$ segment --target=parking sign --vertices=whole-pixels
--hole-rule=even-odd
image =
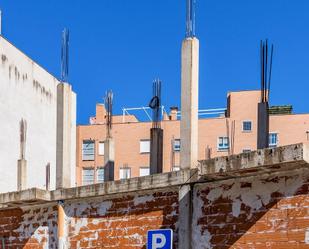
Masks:
[[[172,249],[173,239],[173,231],[170,229],[160,229],[156,230],[149,230],[147,233],[147,249]]]

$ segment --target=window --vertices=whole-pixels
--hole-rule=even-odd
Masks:
[[[104,142],[99,142],[99,147],[98,152],[99,150],[99,155],[104,155]]]
[[[278,144],[278,134],[276,133],[270,133],[269,136],[269,147],[276,147]]]
[[[180,170],[180,166],[173,166],[172,172],[173,171],[179,171]]]
[[[251,152],[251,149],[243,149],[242,153],[243,151],[243,153],[247,153]]]
[[[244,132],[248,132],[252,131],[252,122],[250,121],[243,121],[243,130]]]
[[[82,160],[86,161],[87,160],[94,160],[94,141],[90,140],[85,140],[83,141],[82,150]]]
[[[94,183],[94,169],[90,169],[84,168],[82,172],[82,185],[89,185]]]
[[[150,140],[140,140],[140,153],[150,153]]]
[[[228,137],[219,137],[218,140],[218,145],[217,147],[219,151],[221,151],[228,150],[229,146],[229,141]]]
[[[180,151],[180,147],[181,143],[180,144],[180,139],[174,139],[173,144],[173,150],[176,151]]]
[[[129,168],[120,168],[120,175],[119,173],[120,179],[127,179],[131,177],[131,169]]]
[[[104,181],[104,168],[98,168],[97,171],[97,183],[103,183]]]
[[[140,167],[139,174],[139,176],[145,176],[150,175],[150,168],[148,167]]]

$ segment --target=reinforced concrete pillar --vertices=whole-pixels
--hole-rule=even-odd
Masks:
[[[23,190],[27,188],[27,161],[24,159],[20,159],[19,161],[18,159],[17,172],[17,190],[19,191]]]
[[[151,140],[150,141],[150,174],[155,174],[162,173],[163,171],[163,129],[159,128],[151,128],[150,133]]]
[[[181,111],[180,134],[181,142],[180,165],[181,169],[193,168],[197,167],[198,161],[198,88],[199,66],[199,43],[198,39],[194,37],[185,39],[182,44],[181,65]]]
[[[114,181],[114,165],[115,155],[114,144],[114,140],[111,138],[107,138],[104,143],[104,160],[105,164],[104,169],[104,181]]]
[[[57,85],[57,137],[56,166],[56,188],[68,188],[72,186],[71,182],[73,178],[75,165],[75,153],[76,147],[75,143],[76,131],[76,98],[75,94],[72,90],[71,86],[67,83],[62,83]]]
[[[57,205],[58,214],[58,218],[57,222],[58,226],[58,248],[61,249],[66,249],[68,248],[66,240],[66,225],[65,218],[64,203],[63,201],[59,201]]]
[[[269,121],[268,106],[268,102],[260,102],[262,103],[258,103],[258,120],[257,145],[257,149],[261,149],[268,148],[269,146]]]
[[[188,184],[189,185],[184,185],[180,187],[179,192],[179,217],[178,244],[178,248],[181,249],[191,249],[192,223],[192,190],[190,185]]]

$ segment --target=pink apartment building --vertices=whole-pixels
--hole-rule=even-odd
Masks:
[[[231,92],[227,96],[227,106],[225,112],[216,117],[203,118],[199,119],[199,158],[202,159],[246,152],[257,149],[257,106],[260,99],[260,90]],[[114,115],[113,120],[112,136],[115,142],[115,179],[120,179],[148,175],[149,171],[150,134],[151,122],[141,122],[133,115]],[[105,116],[106,112],[103,104],[96,104],[96,116],[90,118],[91,124],[77,126],[77,160],[76,181],[77,185],[85,185],[104,181],[104,142],[106,134]],[[270,123],[269,146],[273,147],[308,141],[309,137],[309,114],[292,114],[290,106],[270,108]],[[170,113],[164,115],[161,126],[164,131],[163,144],[163,168],[165,172],[179,170],[180,134],[180,125],[179,116],[176,108],[171,108]]]

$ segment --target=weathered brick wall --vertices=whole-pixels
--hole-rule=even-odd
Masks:
[[[191,242],[194,249],[218,249],[231,248],[244,249],[248,248],[253,249],[265,248],[280,249],[309,248],[305,241],[305,235],[309,227],[309,169],[305,168],[280,173],[262,174],[254,176],[209,182],[193,182],[193,195],[184,195],[179,190],[179,186],[168,186],[163,188],[93,197],[93,195],[73,200],[64,200],[65,222],[64,240],[69,248],[97,248],[146,249],[146,236],[148,230],[164,228],[171,228],[174,232],[174,248],[177,249],[184,238]],[[0,210],[0,248],[3,237],[6,248],[57,248],[57,207],[45,204],[21,209]],[[186,200],[192,200],[192,222],[190,223],[190,208],[185,209]],[[192,224],[192,238],[187,237],[189,229],[185,224]],[[92,192],[84,186],[86,193]],[[179,200],[180,196],[184,196],[185,200]]]
[[[309,229],[309,197],[308,193],[309,179],[309,174],[308,170],[299,170],[288,174],[281,174],[264,177],[260,176],[196,185],[194,191],[193,234],[194,249],[200,249],[213,248],[217,249],[232,248],[275,248],[280,249],[309,248],[304,242],[306,229]]]
[[[142,248],[146,248],[146,235],[148,230],[163,228],[171,228],[175,232],[174,241],[175,249],[177,246],[177,232],[178,212],[178,191],[168,191],[139,194],[130,194],[103,200],[101,199],[68,204],[65,205],[66,221],[68,225],[68,229],[67,233],[69,244],[69,248],[120,248],[125,249]]]
[[[43,207],[36,207],[21,209],[18,208],[5,210],[0,212],[0,249],[2,249],[4,243],[5,248],[16,249],[21,248],[25,249],[30,248],[41,249],[56,248],[57,241],[57,216],[56,207],[50,206]]]

